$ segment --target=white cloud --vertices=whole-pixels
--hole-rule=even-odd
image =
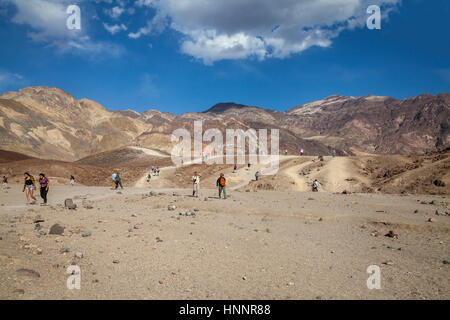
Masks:
[[[66,12],[68,5],[73,4],[74,0],[8,0],[16,6],[17,10],[11,21],[14,23],[26,25],[30,27],[30,31],[28,32],[28,36],[35,41],[46,43],[57,48],[62,52],[69,52],[77,54],[82,53],[89,54],[90,59],[92,54],[96,54],[118,56],[123,52],[123,48],[115,44],[102,41],[93,41],[87,34],[86,26],[83,23],[83,11],[81,14],[82,25],[80,30],[69,30],[66,25],[66,21],[68,16]],[[97,2],[107,2],[110,0],[97,0]],[[83,2],[88,0],[79,0]]]
[[[64,3],[64,1],[40,0],[28,1],[30,0],[11,0],[17,6],[17,13],[11,18],[13,23],[29,25],[34,31],[28,35],[35,40],[42,40],[49,37],[56,38],[69,37],[74,34],[72,33],[66,27],[66,21],[67,17],[66,10],[67,7]]]
[[[366,11],[369,4],[364,0],[229,0],[225,1],[209,0],[138,0],[134,3],[139,6],[148,6],[156,9],[160,17],[168,17],[171,21],[171,27],[186,36],[180,48],[183,52],[210,64],[223,59],[239,59],[253,57],[259,59],[272,58],[283,58],[293,54],[299,53],[313,46],[327,47],[331,45],[333,38],[337,37],[342,30],[364,27],[367,16]],[[402,0],[371,0],[370,4],[377,4],[382,6],[385,18],[389,11],[397,5]],[[151,29],[148,33],[141,32],[134,35],[137,37],[150,33]]]
[[[119,24],[113,25],[111,25],[111,26],[106,23],[103,23],[104,28],[110,33],[113,35],[121,31],[126,31],[127,29],[127,28],[124,24],[118,25]]]
[[[166,16],[161,14],[159,11],[150,21],[148,21],[147,25],[139,29],[137,32],[133,33],[129,33],[129,38],[136,39],[140,38],[142,36],[152,34],[158,34],[162,32],[167,26],[168,25]]]
[[[123,13],[125,12],[125,8],[118,6],[116,6],[110,9],[105,9],[105,13],[110,16],[110,17],[114,19],[118,19],[122,14]]]

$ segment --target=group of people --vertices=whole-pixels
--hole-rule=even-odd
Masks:
[[[24,174],[24,181],[23,192],[26,192],[27,204],[36,204],[37,200],[34,194],[37,189],[35,178],[30,173],[26,172]],[[40,173],[38,179],[40,195],[43,201],[40,205],[47,205],[48,200],[47,200],[50,184],[49,180],[44,173]],[[226,179],[224,173],[220,173],[220,175],[216,182],[216,187],[218,188],[219,198],[226,199]],[[192,197],[199,197],[200,183],[200,175],[195,171],[192,177],[193,190]],[[122,179],[118,171],[112,174],[113,189],[116,189],[120,186],[123,190]],[[317,179],[315,179],[312,185],[312,192],[318,192],[319,184]],[[8,178],[3,175],[2,184],[3,189],[6,189],[8,184]],[[155,175],[159,175],[160,169],[158,168],[151,167],[151,171]],[[76,179],[72,174],[70,177],[70,183],[73,187]],[[258,170],[255,174],[255,180],[258,181],[260,174]],[[150,182],[151,177],[151,173],[148,173],[147,182]],[[233,173],[238,168],[235,164]],[[252,164],[248,162],[248,170]],[[336,154],[333,149],[333,158]],[[33,199],[32,203],[30,199]]]
[[[153,166],[149,168],[149,172],[147,176],[147,179],[146,179],[148,183],[150,183],[152,176],[153,173],[153,176],[159,176],[160,172],[160,168],[158,167],[153,167]]]
[[[160,168],[158,167],[153,167],[153,165],[150,169],[150,172],[153,173],[154,176],[159,176],[160,170]]]
[[[222,193],[223,195],[223,199],[227,199],[226,192],[226,179],[224,173],[220,173],[220,175],[216,182],[216,186],[218,187],[219,199],[222,198]],[[199,196],[200,184],[200,178],[201,176],[197,173],[199,172],[194,172],[194,174],[192,177],[193,191],[192,195],[193,197],[197,197]]]
[[[27,205],[36,204],[37,200],[35,196],[35,191],[37,191],[36,181],[33,175],[28,172],[24,172],[24,179],[23,192],[25,192],[27,201]],[[48,204],[48,194],[50,185],[50,181],[44,173],[40,173],[38,178],[40,196],[42,200],[41,206],[44,206]],[[70,184],[74,187],[75,178],[72,174],[70,177]],[[7,186],[8,181],[6,175],[3,178],[3,187]]]
[[[27,205],[32,204],[36,204],[37,200],[34,194],[35,190],[37,189],[35,179],[30,173],[26,172],[24,174],[24,181],[23,192],[26,192]],[[46,177],[44,173],[40,173],[38,182],[39,182],[40,191],[40,195],[43,201],[40,205],[47,205],[47,197],[49,190],[50,182],[48,178]],[[30,199],[34,200],[31,203]]]

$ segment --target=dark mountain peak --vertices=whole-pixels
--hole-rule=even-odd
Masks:
[[[234,108],[235,109],[239,109],[248,108],[250,107],[245,105],[239,104],[237,104],[233,102],[228,102],[224,103],[219,103],[215,105],[209,109],[203,112],[204,113],[222,113]]]

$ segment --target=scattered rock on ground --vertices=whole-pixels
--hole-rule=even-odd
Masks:
[[[395,231],[391,230],[384,236],[397,239],[398,237],[398,235]]]
[[[64,227],[63,227],[58,224],[53,224],[55,225],[52,225],[49,231],[49,234],[54,235],[63,235],[64,231]]]

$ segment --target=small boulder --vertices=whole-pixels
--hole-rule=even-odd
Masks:
[[[86,199],[82,201],[82,204],[83,208],[88,209],[93,209],[93,201],[89,200],[86,200]]]
[[[81,233],[82,237],[87,237],[91,236],[91,232],[87,231],[84,231]]]
[[[58,224],[53,224],[55,225],[52,225],[49,231],[49,234],[54,235],[63,235],[64,231],[64,227],[63,227]]]
[[[68,208],[74,204],[72,199],[68,198],[69,199],[65,199],[64,204],[65,207]]]

